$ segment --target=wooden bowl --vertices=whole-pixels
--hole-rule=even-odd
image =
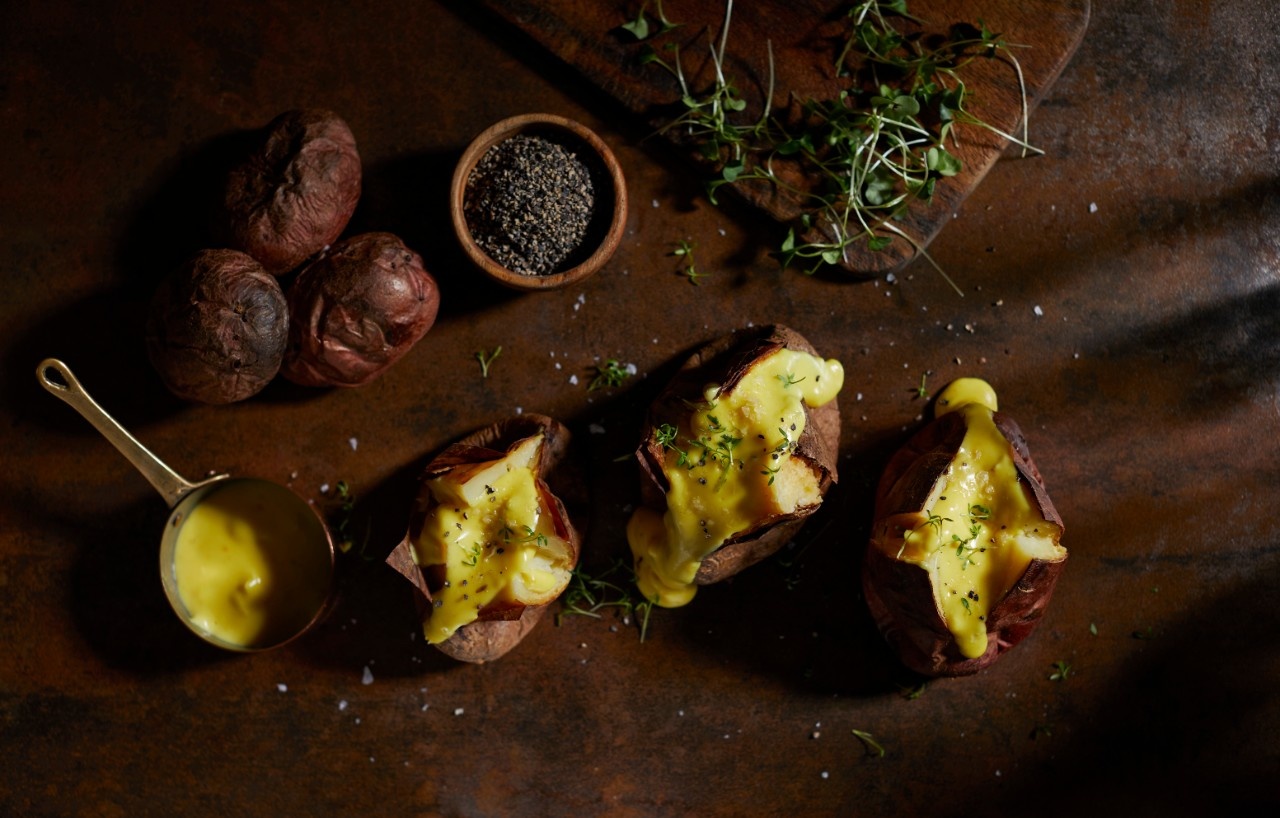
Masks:
[[[499,283],[519,290],[539,290],[559,288],[582,281],[594,274],[608,261],[619,245],[626,221],[627,198],[623,173],[612,151],[592,130],[575,121],[553,114],[525,114],[500,121],[479,134],[465,150],[454,172],[450,193],[450,211],[455,233],[466,254],[479,269]],[[585,237],[577,250],[552,272],[544,274],[523,273],[510,269],[491,258],[477,243],[467,222],[466,205],[467,182],[477,164],[491,147],[519,134],[537,135],[569,148],[587,167],[591,175],[595,195],[594,210]]]

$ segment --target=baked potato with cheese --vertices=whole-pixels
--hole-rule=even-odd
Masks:
[[[716,340],[694,353],[650,407],[636,456],[642,476],[641,504],[633,513],[626,529],[640,591],[647,599],[665,608],[689,603],[698,587],[723,580],[774,553],[794,537],[837,479],[840,416],[836,396],[844,381],[840,362],[822,359],[804,336],[786,326],[764,326],[739,331]]]
[[[979,672],[1031,633],[1044,613],[1068,554],[1060,542],[1064,528],[1016,421],[999,411],[995,391],[985,381],[965,377],[950,384],[937,398],[935,419],[914,435],[889,461],[877,487],[873,527],[863,569],[863,593],[877,626],[905,665],[926,676],[959,676]]]
[[[549,488],[545,478],[566,456],[571,435],[563,424],[545,415],[525,414],[493,424],[446,448],[426,466],[411,512],[408,534],[386,561],[414,584],[427,641],[449,656],[464,662],[482,663],[500,658],[519,643],[566,588],[578,561],[581,540],[562,501]]]

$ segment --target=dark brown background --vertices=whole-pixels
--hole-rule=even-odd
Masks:
[[[741,206],[709,207],[693,174],[624,109],[502,20],[455,3],[210,3],[179,11],[163,3],[10,2],[0,37],[0,364],[4,464],[0,481],[0,813],[15,815],[397,814],[471,816],[891,815],[1001,813],[1270,814],[1280,802],[1280,593],[1280,453],[1280,102],[1280,14],[1268,0],[1119,0],[1097,3],[1081,49],[1033,117],[1031,135],[1047,157],[1000,161],[931,247],[966,293],[961,299],[919,262],[888,283],[780,273],[766,255],[778,229]],[[618,619],[547,621],[512,655],[490,667],[455,666],[422,646],[405,584],[375,561],[344,560],[342,602],[332,623],[295,646],[251,658],[214,652],[185,632],[165,606],[154,564],[165,510],[157,494],[84,421],[37,386],[33,369],[43,356],[62,356],[107,409],[185,476],[216,469],[286,481],[310,498],[342,478],[352,485],[375,554],[398,538],[417,468],[447,441],[519,408],[557,414],[576,430],[589,567],[600,569],[623,552],[622,527],[636,487],[628,452],[642,407],[686,349],[737,326],[775,321],[792,324],[847,366],[840,485],[795,552],[701,595],[690,608],[655,614],[646,643]],[[422,253],[445,293],[440,324],[384,378],[355,392],[305,391],[279,382],[243,405],[188,407],[167,396],[142,356],[140,320],[158,276],[205,241],[202,206],[213,169],[245,130],[299,105],[331,106],[352,124],[366,165],[365,193],[351,230],[391,229]],[[932,683],[913,701],[897,689],[913,683],[882,646],[854,589],[873,483],[887,455],[928,413],[913,391],[926,371],[931,392],[959,374],[986,376],[1021,423],[1066,523],[1071,562],[1041,630],[981,677]],[[461,147],[493,120],[534,109],[566,114],[595,127],[616,150],[630,183],[632,210],[621,251],[599,276],[574,289],[523,296],[499,291],[472,277],[448,229],[447,182]],[[634,363],[640,374],[619,390],[586,391],[593,364],[609,356]],[[709,277],[696,289],[679,276],[671,248],[690,238]],[[473,354],[501,345],[504,351],[484,381]],[[887,754],[869,758],[852,730],[872,732]],[[1047,679],[1059,659],[1075,670],[1064,682]]]

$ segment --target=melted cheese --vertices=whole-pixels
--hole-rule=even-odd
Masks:
[[[195,629],[231,645],[251,649],[275,646],[302,631],[325,605],[333,565],[327,538],[319,519],[303,501],[287,489],[261,480],[233,480],[211,490],[187,515],[177,530],[173,554],[173,577],[188,620]]]
[[[457,629],[476,620],[488,607],[522,604],[542,604],[555,598],[567,584],[572,569],[570,545],[556,533],[553,519],[545,505],[535,473],[542,436],[536,435],[514,444],[503,459],[457,468],[427,483],[435,503],[413,545],[415,562],[443,576],[442,585],[433,592],[432,608],[423,629],[428,642],[434,644],[447,640]]]
[[[923,522],[905,531],[897,544],[899,559],[920,565],[930,571],[936,603],[963,656],[976,659],[987,650],[987,616],[1017,582],[1033,558],[1054,559],[1064,550],[1056,544],[1060,529],[1042,518],[1026,485],[1019,479],[1010,444],[994,423],[993,413],[998,409],[995,391],[983,380],[968,378],[951,383],[939,396],[937,414],[956,412],[965,418],[966,433],[960,447],[927,504]]]
[[[791,456],[805,426],[805,405],[817,407],[834,399],[844,382],[841,363],[782,348],[755,364],[729,392],[716,385],[706,387],[704,401],[679,418],[667,418],[653,433],[666,442],[663,470],[668,482],[666,512],[642,507],[633,513],[626,531],[635,562],[638,587],[645,597],[666,608],[687,604],[697,591],[694,580],[703,560],[732,537],[747,532],[767,519],[821,503],[819,477],[807,463]]]

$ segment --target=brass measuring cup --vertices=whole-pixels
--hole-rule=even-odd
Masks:
[[[233,477],[223,473],[197,482],[185,480],[144,446],[107,413],[84,389],[66,364],[50,357],[37,366],[37,378],[45,389],[75,409],[130,461],[162,496],[171,511],[162,536],[160,551],[160,575],[167,600],[182,622],[204,641],[223,649],[240,652],[258,652],[286,645],[309,630],[325,616],[333,597],[335,552],[332,536],[317,510],[287,487],[265,479]],[[248,492],[269,506],[271,514],[291,517],[315,568],[323,562],[323,588],[309,588],[307,595],[315,597],[314,611],[309,605],[261,638],[242,644],[222,637],[197,622],[181,593],[175,561],[175,552],[183,524],[201,503]]]

